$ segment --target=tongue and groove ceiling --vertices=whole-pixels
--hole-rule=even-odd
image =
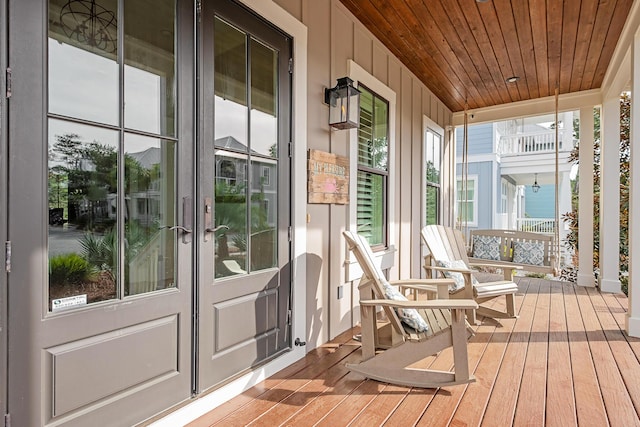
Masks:
[[[474,0],[340,0],[344,5],[433,92],[453,112],[479,108],[554,95],[557,86],[560,94],[600,88],[633,1],[627,0],[493,0],[478,2]],[[520,77],[515,83],[507,83],[507,79],[513,76]]]

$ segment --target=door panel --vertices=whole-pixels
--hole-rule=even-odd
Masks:
[[[274,357],[291,347],[288,315],[291,287],[289,270],[291,253],[288,232],[290,224],[290,162],[288,148],[290,137],[290,75],[288,69],[291,47],[291,39],[232,1],[210,1],[203,4],[202,74],[202,135],[200,161],[201,200],[212,199],[213,218],[200,244],[199,271],[199,335],[198,391],[205,390]]]
[[[10,288],[8,375],[9,407],[13,425],[132,425],[189,398],[191,391],[192,245],[180,238],[182,231],[170,228],[191,221],[182,205],[183,198],[194,200],[193,108],[190,94],[194,89],[193,24],[193,1],[155,0],[152,13],[147,0],[95,0],[94,27],[82,24],[81,2],[28,0],[11,3],[9,61],[15,73],[12,86],[21,94],[11,99],[9,119],[11,160],[9,164],[8,211],[10,238],[14,238],[13,268],[8,280]]]
[[[108,396],[116,396],[137,387],[143,386],[155,379],[178,374],[178,315],[168,317],[109,332],[46,349],[48,364],[52,369],[54,416],[62,415],[85,406],[93,404]],[[130,352],[131,348],[136,348],[136,352]],[[112,374],[118,371],[119,375]]]

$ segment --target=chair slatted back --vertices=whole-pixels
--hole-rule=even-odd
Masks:
[[[359,234],[348,231],[344,231],[343,233],[350,249],[355,256],[363,271],[363,275],[359,285],[360,299],[372,299],[370,298],[382,299],[386,298],[381,281],[386,280],[384,274],[381,269],[374,260],[374,255],[367,240]],[[399,333],[403,335],[407,335],[395,310],[389,307],[384,307],[384,310],[394,329]]]
[[[435,260],[448,261],[462,260],[467,265],[469,264],[466,245],[464,237],[460,231],[458,230],[440,225],[428,225],[423,228],[421,232],[423,240]]]
[[[386,281],[383,271],[374,260],[374,255],[367,240],[359,234],[348,231],[343,232],[350,249],[355,256],[363,271],[363,275],[359,287],[361,298],[366,299],[373,297],[380,299],[386,299],[383,286],[381,281]],[[384,307],[385,312],[396,331],[411,340],[421,341],[450,327],[451,321],[451,315],[449,310],[443,309],[437,309],[417,310],[429,326],[429,330],[425,333],[421,333],[409,332],[402,323],[394,310],[389,307]]]

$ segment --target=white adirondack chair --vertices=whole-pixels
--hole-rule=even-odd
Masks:
[[[363,271],[363,275],[359,285],[362,322],[362,362],[355,364],[346,364],[347,368],[368,378],[399,385],[427,388],[436,388],[476,381],[469,371],[467,351],[467,331],[464,311],[477,308],[477,304],[472,300],[450,300],[446,299],[418,300],[408,300],[390,290],[392,286],[385,278],[381,270],[375,262],[369,245],[365,238],[345,230],[344,235],[351,250]],[[453,347],[454,371],[450,372],[425,369],[419,369],[411,365],[448,347]],[[381,352],[376,351],[378,324],[376,313],[377,306],[383,308],[392,327],[390,332],[396,337],[391,340],[391,347]],[[435,286],[448,287],[451,281],[439,279],[403,281],[413,289],[422,289],[434,291]],[[416,316],[424,323],[415,326]],[[414,327],[409,326],[405,323],[409,317]]]
[[[476,310],[467,312],[468,321],[473,324],[477,322],[476,313],[493,318],[512,318],[517,317],[515,313],[515,294],[518,290],[517,284],[510,280],[505,280],[480,283],[474,280],[472,266],[483,266],[507,269],[511,271],[514,267],[496,261],[492,261],[480,264],[471,264],[468,259],[464,237],[460,231],[452,228],[439,225],[430,225],[422,228],[421,235],[430,252],[425,259],[424,268],[428,271],[435,271],[446,277],[455,277],[457,273],[464,279],[464,285],[457,290],[450,293],[450,298],[457,298],[474,299],[479,305],[498,297],[505,296],[506,300],[506,311],[501,311],[481,306]],[[457,267],[437,265],[441,263],[451,264],[462,260],[461,266]]]

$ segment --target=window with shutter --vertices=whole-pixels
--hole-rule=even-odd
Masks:
[[[366,237],[373,247],[387,247],[387,211],[388,163],[389,105],[387,101],[364,86],[360,85],[361,96],[360,103],[360,125],[358,131],[358,160],[357,183],[357,222],[358,232]]]

